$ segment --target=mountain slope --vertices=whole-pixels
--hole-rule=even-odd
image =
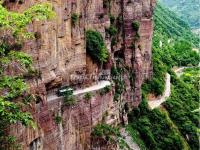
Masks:
[[[180,19],[173,13],[159,4],[158,4],[155,10],[154,15],[155,26],[154,30],[153,47],[153,77],[151,81],[147,81],[143,86],[143,101],[138,108],[134,109],[129,115],[129,124],[127,129],[133,137],[136,143],[137,142],[141,149],[148,149],[152,150],[159,149],[166,149],[166,148],[174,150],[189,150],[187,149],[197,150],[199,146],[198,143],[198,113],[191,113],[198,108],[198,102],[199,98],[198,89],[193,86],[192,82],[178,78],[172,70],[174,66],[198,66],[199,55],[191,49],[195,46],[198,47],[198,43],[199,39],[191,32],[188,25]],[[147,94],[152,93],[155,95],[161,95],[164,90],[164,78],[167,72],[171,74],[171,95],[163,105],[163,107],[152,110],[149,109],[147,103]]]
[[[173,12],[166,8],[162,6],[158,3],[158,4],[154,11],[154,21],[155,25],[154,30],[155,32],[164,33],[168,38],[179,39],[184,39],[193,44],[197,47],[199,47],[199,43],[200,41],[198,37],[192,33],[188,24],[182,20]]]
[[[200,4],[199,0],[161,0],[161,2],[171,10],[175,12],[178,16],[189,24],[191,28],[200,28],[200,14],[199,12],[200,8]]]

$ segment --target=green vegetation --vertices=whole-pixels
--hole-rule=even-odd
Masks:
[[[186,142],[169,118],[168,115],[165,110],[159,109],[150,110],[148,109],[148,105],[144,94],[143,96],[143,100],[139,107],[133,110],[133,112],[129,114],[129,123],[130,123],[127,129],[136,140],[133,141],[137,142],[141,149],[148,149],[152,150],[159,149],[164,149],[167,147],[168,149],[177,150],[187,149],[187,147],[188,147]]]
[[[115,37],[114,36],[111,40],[111,48],[118,43],[117,42],[117,41]]]
[[[135,42],[132,42],[131,49],[134,50],[135,50]]]
[[[2,78],[0,80],[0,90],[3,92],[4,89],[8,89],[6,90],[10,92],[5,92],[5,95],[4,92],[1,96],[3,99],[8,100],[12,100],[12,99],[17,97],[21,95],[25,90],[26,92],[27,86],[23,80],[24,79],[21,79],[17,77],[2,76]]]
[[[140,39],[140,35],[137,31],[134,37],[134,41],[136,41]]]
[[[139,107],[133,110],[129,115],[129,120],[130,124],[128,125],[127,129],[132,136],[135,142],[137,142],[141,149],[172,149],[177,150],[188,149],[197,150],[199,147],[198,143],[199,129],[198,125],[199,121],[198,113],[193,111],[199,109],[199,99],[198,86],[199,76],[198,78],[199,69],[195,68],[198,64],[200,58],[196,52],[191,49],[194,47],[198,47],[198,43],[199,39],[191,32],[187,24],[178,18],[177,18],[175,14],[164,8],[158,3],[154,13],[155,28],[153,40],[153,77],[151,81],[147,81],[143,86],[143,100]],[[156,95],[161,95],[164,90],[164,86],[165,82],[164,78],[167,72],[171,74],[171,95],[163,105],[164,107],[158,109],[150,110],[148,108],[146,100],[146,95],[149,93],[153,93]],[[175,66],[194,66],[194,68],[187,68],[182,75],[179,79],[171,69]]]
[[[99,137],[103,138],[107,140],[112,140],[113,138],[113,136],[120,136],[120,133],[118,128],[115,128],[109,125],[105,124],[99,124],[97,125],[96,125],[92,132],[92,135],[95,137]]]
[[[169,113],[170,117],[177,126],[179,130],[184,137],[187,141],[190,146],[190,148],[194,150],[198,148],[199,144],[198,139],[198,133],[199,127],[198,129],[199,119],[199,114],[197,113],[193,113],[191,112],[199,108],[199,93],[198,89],[196,89],[192,83],[188,84],[179,79],[174,75],[171,75],[172,79],[172,82],[173,86],[170,98],[164,103],[164,107],[166,108]]]
[[[119,129],[106,124],[100,124],[96,125],[93,129],[92,133],[92,137],[94,142],[97,143],[102,140],[106,142],[107,143],[113,144],[117,144],[118,142],[118,138],[120,135]],[[99,143],[100,145],[100,142]]]
[[[100,95],[102,96],[108,93],[112,90],[112,86],[105,86],[104,88],[100,90]]]
[[[92,94],[88,92],[84,95],[84,99],[87,101],[91,100],[92,96]]]
[[[115,26],[113,25],[112,25],[108,28],[106,28],[106,31],[111,37],[116,35],[117,34],[117,30]]]
[[[46,3],[41,3],[43,4],[38,4],[33,6],[22,13],[8,12],[0,3],[0,24],[1,30],[4,29],[9,30],[16,38],[20,39],[26,37],[30,37],[31,35],[30,33],[25,31],[25,27],[34,19],[36,20],[40,20],[49,19],[56,15],[55,14],[52,10],[52,8],[50,4]],[[20,37],[22,38],[19,38]]]
[[[153,46],[153,78],[151,81],[147,81],[147,85],[144,85],[144,90],[148,93],[150,92],[155,94],[156,95],[161,95],[164,90],[164,86],[165,80],[164,80],[166,72],[171,70],[170,69],[174,66],[186,66],[190,65],[194,66],[198,65],[198,64],[200,57],[197,53],[198,52],[192,51],[193,46],[194,47],[198,47],[199,39],[193,34],[189,28],[186,23],[181,20],[172,12],[164,8],[158,3],[156,9],[155,7],[154,15],[155,29],[154,27]]]
[[[79,18],[79,15],[75,13],[72,13],[71,18],[71,22],[73,26],[75,26]]]
[[[161,0],[162,3],[167,7],[174,12],[183,20],[189,24],[191,28],[200,28],[200,21],[199,23],[200,14],[199,12],[200,8],[199,1],[197,0]]]
[[[200,71],[199,67],[195,67],[193,68],[188,68],[183,71],[183,73],[180,78],[191,88],[195,88],[195,90],[200,91],[200,85],[199,87],[200,80],[200,78],[199,74],[200,76]]]
[[[35,127],[34,122],[33,124],[33,119],[30,113],[21,111],[21,109],[23,106],[25,111],[27,107],[28,109],[27,102],[29,105],[30,101],[23,100],[23,96],[27,96],[27,86],[24,81],[23,75],[10,76],[5,72],[9,65],[15,62],[17,64],[24,70],[30,71],[32,69],[31,65],[32,61],[30,57],[24,53],[18,51],[21,49],[24,38],[34,37],[32,36],[35,35],[26,31],[26,27],[33,19],[40,20],[49,19],[55,15],[52,10],[52,7],[48,3],[40,4],[33,6],[22,13],[10,12],[2,6],[0,2],[0,31],[5,35],[1,35],[0,42],[0,94],[0,144],[0,149],[9,149],[9,145],[10,146],[15,149],[16,143],[15,138],[6,134],[5,130],[9,125],[14,124],[18,122],[22,123],[22,125]],[[20,100],[16,102],[13,101],[17,98]],[[11,39],[14,42],[10,42]]]
[[[108,111],[105,111],[102,116],[102,123],[105,123],[106,118],[108,115],[109,114]]]
[[[76,100],[74,95],[70,94],[65,94],[64,97],[64,104],[67,106],[71,106],[76,104]]]
[[[132,138],[134,142],[136,142],[140,148],[142,150],[146,150],[147,149],[145,144],[141,138],[140,135],[139,131],[136,130],[138,129],[132,128],[132,124],[130,123],[126,126],[126,130]]]
[[[118,64],[117,67],[114,67],[114,65],[111,69],[111,74],[113,78],[113,80],[115,84],[115,92],[114,99],[115,101],[119,101],[121,97],[121,95],[125,90],[125,82],[123,78],[124,71],[125,71],[124,67],[123,67]]]
[[[91,56],[93,60],[97,62],[102,64],[103,63],[107,61],[109,56],[108,50],[107,50],[102,36],[99,32],[91,30],[88,30],[86,33],[86,49],[87,53]]]
[[[163,92],[165,88],[165,75],[166,71],[167,71],[165,66],[163,66],[161,61],[158,59],[154,60],[154,57],[153,59],[153,63],[155,64],[153,69],[153,77],[149,82],[149,80],[144,83],[142,88],[145,93],[152,93],[156,95],[156,96],[161,95],[162,95]]]
[[[96,145],[97,144],[101,145],[106,143],[106,144],[115,145],[119,144],[121,150],[122,149],[130,149],[126,142],[122,139],[121,134],[120,136],[119,128],[113,127],[109,125],[105,124],[100,124],[96,125],[93,129],[92,133],[93,143],[94,141]]]
[[[58,115],[57,114],[54,118],[54,120],[56,124],[60,124],[62,121],[62,117]]]
[[[200,39],[192,33],[187,23],[184,22],[184,21],[177,17],[178,16],[174,13],[165,8],[158,3],[155,9],[154,10],[154,20],[155,26],[154,30],[156,31],[156,35],[154,36],[159,36],[160,34],[160,39],[163,41],[162,39],[167,39],[165,38],[171,39],[172,37],[174,41],[178,40],[178,41],[182,40],[186,40],[186,41],[191,43],[193,47],[199,47],[199,45]],[[162,34],[163,33],[165,34]]]
[[[111,25],[113,25],[116,19],[115,18],[111,13],[109,16]]]
[[[132,22],[132,27],[134,31],[138,32],[140,26],[139,22],[135,21]]]
[[[109,14],[110,20],[110,25],[111,23],[110,27],[105,29],[106,35],[109,35],[111,40],[111,48],[113,51],[113,46],[117,44],[117,36],[116,36],[119,32],[121,26],[119,26],[116,20],[115,16],[114,16],[111,14]]]

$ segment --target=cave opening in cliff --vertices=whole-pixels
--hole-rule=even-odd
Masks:
[[[16,0],[9,0],[9,2],[13,2],[12,3],[16,2]]]
[[[38,104],[42,101],[42,98],[38,95],[36,95],[35,99],[35,103]]]
[[[117,51],[114,53],[114,58],[116,59],[120,59],[124,60],[125,57],[123,51],[121,50]]]
[[[29,150],[42,150],[42,147],[41,138],[39,137],[35,139],[30,143],[29,148]]]

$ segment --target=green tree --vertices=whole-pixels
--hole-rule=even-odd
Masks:
[[[91,30],[88,30],[86,33],[86,50],[88,54],[92,57],[92,59],[98,63],[102,64],[108,60],[108,56],[109,56],[108,50],[107,50],[102,36],[99,32]]]

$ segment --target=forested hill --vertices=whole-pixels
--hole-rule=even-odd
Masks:
[[[135,142],[139,145],[141,150],[162,150],[166,149],[175,150],[199,150],[199,144],[198,140],[199,134],[199,115],[198,111],[199,107],[199,87],[194,83],[199,83],[199,70],[197,67],[200,58],[197,52],[192,49],[198,46],[199,39],[191,31],[188,25],[172,12],[158,3],[154,12],[154,21],[153,52],[153,77],[151,81],[147,81],[143,85],[142,91],[143,95],[143,102],[129,114],[129,124],[126,129],[131,135]],[[165,88],[165,79],[166,73],[170,73],[171,83],[171,93],[166,102],[162,103],[162,107],[150,110],[148,106],[148,98],[149,94],[162,95]],[[190,68],[184,72],[182,76],[178,77],[173,71],[174,67],[181,67],[184,66],[190,66]]]
[[[196,28],[200,28],[200,14],[199,12],[200,8],[200,4],[199,0],[160,0],[162,3],[173,11],[177,13],[178,16],[189,24],[191,28],[195,29]]]
[[[199,62],[199,56],[196,52],[191,49],[195,48],[199,48],[199,44],[200,40],[197,36],[192,33],[191,30],[187,24],[183,21],[175,14],[168,9],[164,7],[159,3],[158,3],[155,9],[154,14],[154,25],[153,48],[153,57],[154,75],[153,82],[155,79],[155,85],[157,85],[157,89],[153,90],[158,94],[161,94],[161,92],[164,87],[162,86],[164,83],[163,76],[167,71],[168,70],[172,69],[172,67],[177,66],[177,67],[182,66],[186,66],[190,65],[197,66]],[[155,89],[154,88],[151,87],[151,89]],[[159,84],[161,87],[158,86]]]
[[[154,22],[155,26],[154,27],[154,31],[159,33],[163,34],[169,38],[177,39],[181,40],[180,39],[188,40],[187,41],[192,43],[195,47],[199,47],[199,43],[200,41],[198,37],[192,33],[192,32],[188,24],[182,20],[173,12],[163,6],[160,5],[160,3],[158,3],[157,6],[154,11]]]

